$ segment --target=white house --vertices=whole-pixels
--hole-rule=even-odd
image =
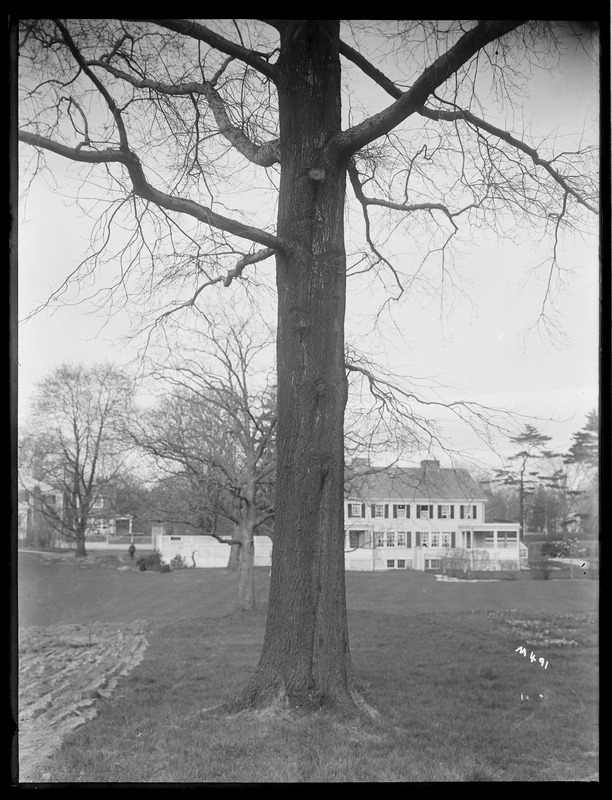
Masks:
[[[345,569],[371,571],[397,569],[437,570],[452,559],[472,570],[518,568],[522,559],[527,557],[527,549],[519,540],[519,523],[485,523],[485,498],[478,484],[466,470],[442,468],[437,460],[421,461],[420,468],[386,468],[353,479],[345,503]]]

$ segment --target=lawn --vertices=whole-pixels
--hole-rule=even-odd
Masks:
[[[301,718],[281,708],[220,718],[208,712],[243,686],[257,661],[263,636],[268,580],[267,570],[256,571],[258,610],[245,615],[232,612],[235,577],[224,570],[188,570],[159,575],[118,570],[112,561],[83,569],[73,565],[45,565],[29,554],[20,563],[20,625],[34,625],[67,622],[147,620],[149,644],[144,661],[120,682],[112,696],[101,704],[98,717],[72,733],[54,759],[51,781],[93,783],[298,782],[582,781],[596,779],[598,768],[597,581],[503,581],[492,583],[441,583],[432,576],[411,571],[379,574],[346,574],[352,659],[369,703],[381,713],[374,721],[341,722],[323,713]]]

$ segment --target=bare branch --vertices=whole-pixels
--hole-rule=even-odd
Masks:
[[[423,108],[419,113],[429,118],[447,121],[453,121],[462,119],[478,128],[494,135],[530,157],[536,166],[541,166],[563,189],[566,195],[572,195],[576,201],[595,214],[599,213],[598,206],[588,201],[578,192],[569,185],[566,180],[552,165],[552,161],[541,158],[536,150],[506,131],[489,123],[466,110],[456,107],[456,112],[446,112]],[[448,103],[453,106],[456,104]]]
[[[272,80],[275,79],[275,67],[260,55],[251,50],[228,39],[214,32],[202,24],[182,19],[152,19],[122,18],[129,21],[153,23],[164,28],[203,42],[218,50],[242,61]]]
[[[565,192],[570,194],[583,206],[594,213],[598,213],[598,207],[586,199],[578,192],[570,186],[560,173],[553,168],[552,164],[556,159],[546,160],[540,157],[536,149],[506,131],[477,116],[468,110],[460,108],[452,103],[448,104],[454,106],[455,111],[447,111],[432,109],[424,105],[417,109],[418,114],[431,120],[452,122],[457,121],[464,121],[499,138],[530,157],[536,166],[541,166],[563,188]],[[398,100],[403,97],[406,93],[372,64],[362,55],[344,42],[340,42],[340,53],[356,65],[390,95]]]
[[[233,147],[250,161],[260,166],[268,167],[280,162],[280,145],[277,139],[257,145],[248,138],[240,127],[233,125],[228,115],[225,103],[214,87],[216,75],[210,82],[192,82],[180,84],[169,84],[145,78],[136,78],[132,75],[111,65],[104,60],[88,61],[89,66],[101,67],[114,76],[127,82],[136,88],[149,89],[170,96],[185,96],[196,95],[205,97],[212,111],[219,128],[219,133],[229,141]]]
[[[283,244],[276,236],[214,212],[209,208],[186,198],[176,197],[154,188],[147,180],[139,158],[136,154],[128,150],[109,149],[102,151],[85,151],[80,148],[71,148],[42,136],[26,131],[19,131],[19,140],[33,146],[48,150],[71,160],[89,163],[120,163],[126,167],[131,178],[134,194],[166,210],[188,215],[215,228],[262,245],[273,250],[283,250]]]
[[[335,137],[334,145],[337,145],[340,152],[347,156],[351,155],[374,140],[386,134],[422,107],[433,92],[486,45],[521,25],[523,20],[488,20],[480,22],[443,55],[426,68],[410,89],[402,94],[394,104]]]

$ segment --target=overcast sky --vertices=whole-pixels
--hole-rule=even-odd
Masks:
[[[583,243],[567,241],[560,261],[567,267],[564,290],[555,297],[555,319],[559,327],[553,341],[535,328],[545,290],[545,272],[533,270],[541,254],[533,241],[514,248],[488,240],[457,265],[463,294],[454,296],[452,307],[441,309],[435,299],[412,298],[392,312],[399,331],[387,325],[366,348],[396,371],[413,378],[436,378],[441,398],[472,399],[492,405],[507,407],[542,418],[535,423],[553,438],[554,445],[567,448],[573,432],[583,425],[586,414],[598,403],[598,256],[595,248],[587,249]],[[35,179],[30,189],[26,213],[19,230],[19,294],[21,319],[55,290],[82,259],[88,243],[90,221],[77,218],[63,195],[69,195],[73,186],[65,180],[64,160],[50,156],[48,162],[57,165],[56,187]],[[35,383],[64,361],[92,363],[105,360],[127,364],[133,353],[118,341],[130,324],[125,312],[108,321],[94,310],[92,303],[85,300],[77,304],[42,312],[19,327],[19,416],[24,417]],[[578,54],[561,72],[540,77],[542,85],[534,88],[540,133],[572,127],[580,119],[597,119],[598,88],[592,65]],[[347,335],[365,347],[360,334],[369,327],[373,296],[355,285],[349,289]],[[478,442],[466,436],[466,431],[451,427],[447,434],[454,438],[453,446],[485,457]],[[84,295],[95,287],[84,285]]]

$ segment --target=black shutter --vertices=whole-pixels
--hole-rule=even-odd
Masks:
[[[387,504],[385,504],[384,509],[384,514],[385,518],[388,518],[389,514],[389,505]]]
[[[438,519],[442,518],[442,509],[441,505],[439,505],[437,506],[438,512]]]
[[[395,504],[393,504],[393,517],[394,519],[397,518],[397,505]]]
[[[416,507],[416,518],[419,519],[420,519],[420,507],[418,504]]]
[[[452,532],[451,533],[451,548],[453,548],[453,550],[456,546],[456,535],[454,531]]]
[[[420,546],[421,542],[421,536],[420,532],[415,532],[415,544],[417,547]],[[417,508],[417,514],[418,512],[418,506]]]
[[[473,507],[473,519],[475,520],[477,517],[477,507],[475,504]]]
[[[364,502],[362,505],[362,515],[361,513],[362,518],[365,518],[366,516],[366,506]]]
[[[463,519],[464,519],[464,506],[462,505],[460,505],[460,518]]]
[[[411,507],[410,504],[406,504],[406,518],[410,519],[410,511]]]
[[[454,519],[454,505],[451,505],[450,508],[450,513],[451,519]]]
[[[348,505],[347,512],[348,517],[352,517],[352,505],[353,504],[349,503],[348,502],[347,507]]]
[[[411,543],[412,535],[412,534],[409,530],[406,535],[407,535],[407,547],[410,548],[412,547],[412,541]]]
[[[434,514],[433,509],[434,508],[433,505],[430,505],[429,508],[429,515],[430,519],[433,519]]]
[[[375,518],[375,504],[371,504],[371,514],[372,518]]]

